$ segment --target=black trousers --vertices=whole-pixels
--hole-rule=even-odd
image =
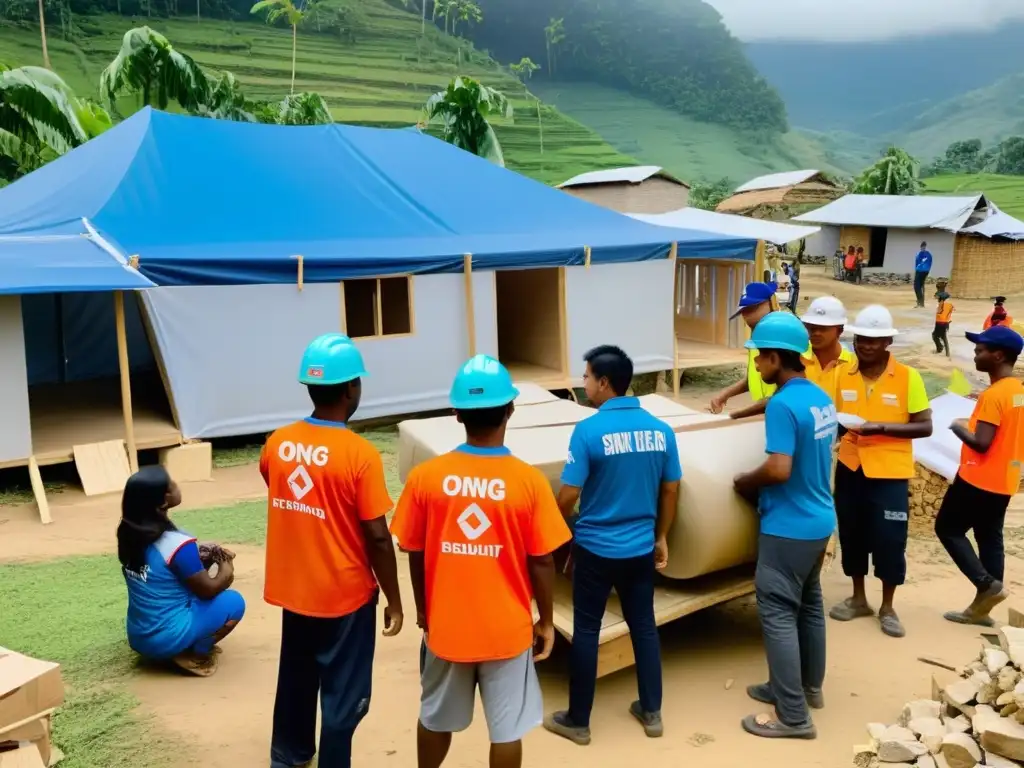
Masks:
[[[919,271],[915,271],[914,276],[914,289],[918,306],[922,308],[925,304],[924,291],[924,287],[928,276],[928,272]]]
[[[574,628],[570,656],[569,716],[575,726],[589,727],[596,687],[599,637],[607,602],[613,587],[616,591],[630,634],[635,658],[640,706],[647,713],[661,712],[662,703],[662,674],[659,638],[654,615],[654,586],[655,572],[653,551],[641,557],[622,559],[605,558],[591,552],[578,545],[574,545],[573,588]]]
[[[1003,530],[1005,515],[1011,496],[992,493],[973,486],[957,476],[945,495],[935,522],[935,533],[959,569],[979,591],[985,590],[995,581],[1003,582],[1004,573],[1004,553]],[[977,554],[965,534],[972,530],[978,547]]]
[[[905,582],[909,515],[909,480],[867,478],[861,469],[852,471],[840,462],[836,466],[834,496],[836,508],[843,571],[848,577],[867,576],[869,568],[869,557],[873,564],[875,576],[886,584],[901,585]]]
[[[271,768],[293,768],[310,762],[317,753],[316,739],[317,701],[320,696],[321,724],[318,764],[324,768],[350,768],[353,736],[356,728],[368,711],[371,696],[372,670],[376,639],[376,607],[378,601],[376,597],[353,613],[337,618],[314,618],[283,611],[281,652],[274,712],[271,748]]]
[[[788,304],[790,311],[795,314],[797,312],[799,295],[800,291],[799,285],[791,286],[790,293],[790,298]]]
[[[951,354],[948,339],[949,323],[936,322],[933,332],[932,337],[936,346],[936,350],[939,354],[944,351],[947,356]]]

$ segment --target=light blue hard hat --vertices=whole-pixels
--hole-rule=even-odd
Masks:
[[[515,388],[508,370],[498,360],[486,355],[476,355],[464,364],[455,377],[450,394],[451,405],[457,410],[468,410],[494,408],[510,403],[519,395],[519,391]]]
[[[298,378],[301,384],[327,386],[345,383],[367,375],[361,354],[349,337],[338,333],[329,333],[318,337],[308,345],[303,355]]]
[[[750,339],[745,344],[746,349],[769,350],[783,350],[795,352],[802,355],[807,351],[809,344],[809,335],[803,323],[794,315],[782,311],[770,313],[760,320],[754,328]]]

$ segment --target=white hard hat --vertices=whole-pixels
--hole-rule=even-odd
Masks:
[[[816,299],[811,303],[806,313],[800,318],[803,323],[816,326],[841,326],[847,324],[847,315],[843,303],[837,298],[833,296],[824,296]]]
[[[859,312],[853,324],[847,327],[847,331],[856,336],[862,336],[872,338],[884,338],[896,336],[899,332],[893,325],[893,319],[891,313],[882,305],[870,305]]]

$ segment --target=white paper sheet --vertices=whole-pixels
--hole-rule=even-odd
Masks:
[[[975,401],[959,395],[948,393],[938,397],[931,401],[933,432],[931,437],[913,440],[913,451],[915,460],[932,471],[941,475],[951,482],[955,478],[959,465],[961,448],[963,444],[950,430],[950,426],[955,419],[969,418],[975,405]]]

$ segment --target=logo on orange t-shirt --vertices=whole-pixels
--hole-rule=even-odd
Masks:
[[[307,419],[279,429],[270,436],[261,454],[260,469],[268,486],[268,519],[266,557],[265,601],[296,613],[316,617],[340,617],[355,611],[371,599],[377,587],[367,556],[362,523],[384,516],[393,506],[386,487],[382,461],[372,444],[338,424]]]
[[[409,475],[390,528],[404,551],[424,552],[427,613],[427,644],[435,655],[446,660],[467,663],[514,658],[530,648],[532,641],[532,588],[529,572],[529,558],[548,555],[571,538],[550,486],[540,471],[502,451],[463,448],[421,464]]]

